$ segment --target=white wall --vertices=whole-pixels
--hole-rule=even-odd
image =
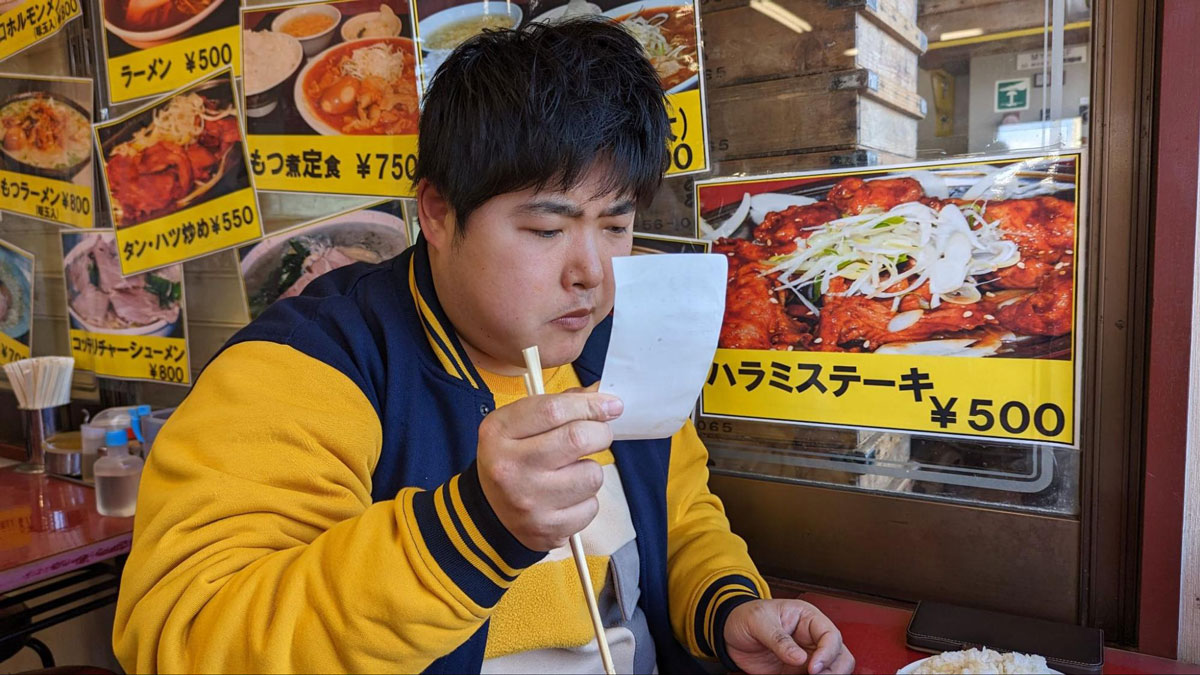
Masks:
[[[918,124],[918,154],[923,159],[935,156],[938,150],[943,151],[948,156],[964,154],[968,151],[969,112],[971,92],[969,75],[962,75],[954,77],[955,93],[953,116],[954,127],[952,136],[936,137],[936,125],[937,113],[935,106],[930,71],[920,69],[918,75],[918,94],[926,100],[928,105],[928,113]]]
[[[973,153],[990,151],[995,132],[1004,114],[994,112],[995,83],[999,80],[1029,77],[1032,81],[1037,71],[1021,71],[1016,69],[1017,53],[1008,53],[971,58],[969,85],[969,151]],[[1064,65],[1063,107],[1054,113],[1054,119],[1077,117],[1081,98],[1089,97],[1090,87],[1090,63]],[[1049,107],[1049,87],[1037,88],[1031,86],[1028,110],[1017,113],[1021,122],[1035,122],[1039,120],[1039,110],[1044,106]]]

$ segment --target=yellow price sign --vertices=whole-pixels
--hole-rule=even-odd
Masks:
[[[89,229],[94,223],[94,204],[92,188],[64,181],[0,170],[0,209],[25,215],[55,223]]]
[[[148,380],[180,384],[190,384],[191,379],[186,337],[136,336],[100,334],[72,328],[70,332],[72,354],[79,369],[114,378]]]
[[[116,230],[116,237],[122,274],[128,275],[161,267],[236,246],[261,237],[262,229],[258,206],[253,189],[245,188],[164,217]]]
[[[888,429],[923,434],[997,438],[1072,447],[1076,445],[1074,364],[1072,360],[978,358],[845,353],[718,349],[702,397],[702,415],[806,423],[817,425]]]
[[[14,8],[0,14],[0,60],[5,59],[58,32],[66,23],[81,15],[80,0],[27,0],[20,3]]]
[[[668,176],[688,174],[705,171],[708,167],[707,148],[707,131],[703,116],[703,106],[700,89],[694,89],[684,92],[668,95],[670,123],[674,138],[670,147],[670,165],[667,171]]]
[[[250,154],[250,166],[259,190],[391,197],[415,197],[413,181],[416,166],[417,136],[330,136],[308,135],[251,135],[247,137]]]
[[[221,29],[117,56],[110,56],[107,60],[110,102],[115,103],[133,100],[173,91],[231,66],[235,76],[241,74],[241,28],[233,25]],[[106,32],[106,44],[115,38]]]
[[[22,343],[3,333],[0,333],[0,365],[10,363],[30,357],[30,349],[28,345]]]

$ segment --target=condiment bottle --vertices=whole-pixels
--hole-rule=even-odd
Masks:
[[[112,430],[106,434],[106,454],[95,462],[94,469],[97,510],[101,515],[119,517],[129,517],[135,514],[138,487],[143,466],[143,460],[130,454],[127,434],[125,430]]]

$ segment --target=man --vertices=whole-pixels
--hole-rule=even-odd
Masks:
[[[590,622],[565,542],[580,531],[613,657],[620,672],[695,672],[703,658],[751,672],[850,672],[855,662],[831,622],[806,602],[767,600],[768,590],[707,486],[706,452],[691,425],[660,441],[614,442],[607,423],[622,413],[621,401],[595,392],[607,346],[613,297],[611,257],[630,254],[634,208],[652,196],[664,169],[669,128],[660,85],[639,44],[615,24],[590,20],[486,34],[462,46],[444,63],[427,95],[420,128],[419,211],[423,237],[393,261],[341,269],[315,281],[302,296],[278,303],[229,342],[161,432],[142,481],[133,548],[125,569],[114,634],[115,651],[128,671],[597,672],[600,666]],[[546,396],[524,397],[521,349],[538,344],[546,370]]]

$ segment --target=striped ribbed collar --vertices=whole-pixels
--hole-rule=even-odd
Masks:
[[[436,359],[448,374],[476,389],[487,390],[487,386],[464,349],[453,326],[444,312],[438,300],[430,268],[427,241],[420,234],[409,258],[408,273],[408,286],[421,320],[423,329]],[[583,385],[588,386],[600,378],[610,336],[612,320],[610,315],[596,327],[589,338],[580,357],[573,364]]]

